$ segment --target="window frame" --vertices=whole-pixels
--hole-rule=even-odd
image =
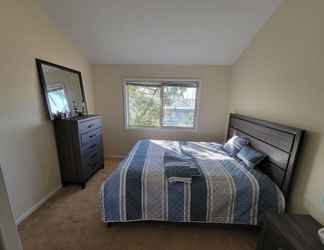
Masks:
[[[200,96],[200,90],[202,83],[200,79],[159,79],[143,78],[145,79],[139,78],[128,78],[123,80],[123,106],[124,128],[127,130],[150,130],[159,131],[157,130],[165,131],[180,130],[187,131],[196,132],[198,128]],[[192,127],[168,126],[163,126],[162,122],[164,109],[163,102],[164,101],[162,88],[160,92],[161,98],[161,102],[160,125],[162,126],[156,127],[150,126],[146,127],[142,126],[138,127],[129,126],[128,121],[129,114],[128,113],[128,82],[133,82],[141,82],[145,83],[146,82],[152,83],[156,82],[158,86],[165,82],[179,82],[184,85],[191,83],[197,83],[196,92],[195,108],[194,115],[194,121]],[[154,86],[154,84],[151,85]]]
[[[65,88],[64,84],[58,83],[54,83],[56,84],[53,84],[47,88],[48,92],[48,95],[49,103],[51,102],[49,97],[50,93],[58,90],[63,90],[66,100],[67,104],[67,108],[68,108],[67,112],[71,112],[70,107],[70,100],[67,94],[67,92]],[[52,107],[50,107],[51,112],[54,114],[52,110],[51,111]]]

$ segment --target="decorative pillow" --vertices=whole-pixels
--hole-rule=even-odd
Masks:
[[[239,152],[237,155],[237,159],[238,158],[244,162],[244,163],[247,167],[249,169],[255,168],[266,156],[262,153],[248,146],[244,146]]]
[[[248,145],[249,144],[249,140],[246,138],[241,137],[237,136],[234,136],[226,142],[223,147],[223,148],[229,155],[233,157],[237,155],[237,154],[243,147]]]

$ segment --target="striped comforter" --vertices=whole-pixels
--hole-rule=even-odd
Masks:
[[[149,220],[158,221],[218,223],[257,225],[259,216],[263,211],[268,210],[280,212],[284,210],[285,202],[282,194],[278,187],[266,176],[257,170],[247,170],[242,163],[226,154],[221,148],[221,144],[202,142],[187,142],[152,140],[142,140],[137,142],[127,157],[114,172],[101,186],[101,203],[104,222],[124,222]],[[164,157],[165,151],[181,155],[185,152],[193,157],[201,171],[202,175],[193,177],[191,184],[185,183],[169,183],[164,173]]]

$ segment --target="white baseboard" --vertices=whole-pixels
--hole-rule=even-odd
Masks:
[[[54,195],[62,188],[62,184],[55,189],[55,190],[51,192],[43,198],[30,208],[17,218],[15,222],[17,226],[18,225],[21,223],[34,212],[39,208]]]
[[[122,159],[126,157],[122,155],[107,155],[103,157],[106,159],[112,158],[115,159]]]

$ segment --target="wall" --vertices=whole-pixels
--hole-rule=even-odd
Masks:
[[[258,33],[250,46],[233,67],[231,103],[230,110],[240,113],[299,127],[307,130],[307,137],[293,188],[292,198],[289,207],[296,212],[309,212],[324,224],[324,169],[323,165],[324,145],[324,118],[323,114],[324,100],[324,0],[286,0],[262,30]]]
[[[14,220],[9,202],[9,200],[6,188],[3,177],[2,172],[1,165],[0,167],[0,212],[1,210],[0,217],[0,249],[3,250],[7,249],[8,250],[10,249],[15,250],[22,250],[21,242],[17,231],[17,227],[14,221]]]
[[[89,110],[93,112],[93,104],[90,68],[84,58],[72,44],[53,24],[45,15],[36,0],[0,0],[0,29],[1,33],[0,48],[0,158],[14,215],[16,219],[27,211],[61,185],[59,173],[58,161],[52,123],[48,120],[41,95],[36,69],[35,58],[37,57],[82,71]]]
[[[224,131],[227,118],[230,72],[230,66],[224,66],[173,65],[92,65],[95,88],[96,101],[95,99],[96,112],[103,115],[105,156],[115,156],[126,155],[129,150],[138,139],[145,138],[200,140],[222,140],[224,135]],[[123,80],[126,78],[187,78],[191,78],[200,79],[202,82],[200,90],[200,105],[197,131],[193,132],[178,130],[169,131],[163,130],[125,130],[124,125],[123,102]]]

